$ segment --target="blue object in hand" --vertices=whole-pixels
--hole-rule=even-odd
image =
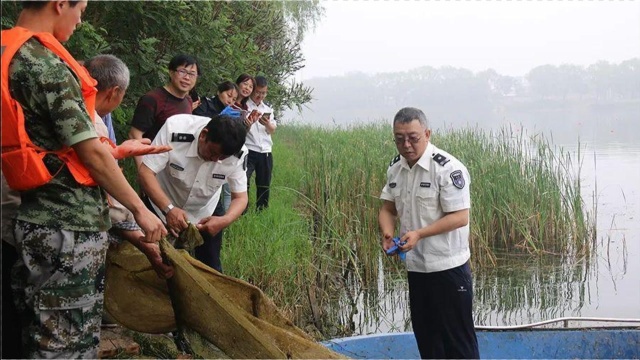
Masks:
[[[399,237],[394,237],[393,239],[394,245],[385,252],[389,255],[398,254],[399,258],[403,261],[405,261],[406,257],[406,253],[402,251],[399,247],[400,246],[406,245],[406,241],[401,242]]]
[[[234,109],[230,106],[226,106],[220,114],[221,115],[228,115],[232,117],[241,117],[241,111],[239,110]]]

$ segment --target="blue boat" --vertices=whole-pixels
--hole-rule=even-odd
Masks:
[[[481,359],[490,359],[640,359],[640,319],[571,318],[560,318],[533,324],[508,327],[477,327],[477,334]],[[365,335],[336,339],[324,342],[325,346],[350,358],[385,359],[415,359],[420,358],[413,332]],[[596,321],[600,323],[614,322],[627,324],[638,323],[634,326],[604,326],[585,328],[535,328],[544,325],[561,322],[567,326],[569,321]]]

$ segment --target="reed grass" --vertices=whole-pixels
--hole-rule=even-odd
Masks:
[[[273,182],[271,208],[259,213],[251,212],[231,226],[225,239],[223,261],[229,274],[248,280],[264,289],[287,312],[306,325],[312,324],[327,331],[338,326],[327,320],[312,320],[336,304],[334,299],[355,299],[363,293],[377,291],[380,277],[386,274],[402,275],[398,262],[383,256],[381,265],[377,216],[380,204],[379,195],[384,184],[389,161],[397,154],[390,125],[379,123],[331,129],[297,125],[279,127],[275,137]],[[433,133],[431,142],[458,157],[470,170],[472,204],[470,240],[473,266],[497,266],[503,257],[524,254],[575,261],[591,255],[595,226],[580,196],[579,155],[577,161],[561,149],[554,149],[542,135],[526,136],[521,129],[504,128],[496,132],[485,132],[475,127]],[[320,308],[320,314],[313,315],[312,307]]]
[[[225,273],[250,282],[261,288],[297,325],[321,339],[352,334],[356,325],[351,320],[360,306],[366,308],[366,317],[377,318],[388,309],[374,305],[386,290],[393,289],[404,276],[401,262],[381,254],[377,216],[381,201],[379,195],[386,180],[386,171],[390,161],[397,155],[390,125],[380,123],[351,126],[331,130],[302,125],[280,126],[274,137],[274,167],[270,207],[260,212],[251,209],[225,231],[222,260]],[[458,157],[470,170],[472,203],[470,241],[473,267],[490,267],[499,265],[504,259],[520,256],[550,258],[568,263],[591,257],[595,240],[595,224],[580,195],[580,155],[576,160],[561,149],[554,149],[542,135],[525,136],[520,129],[506,128],[496,132],[486,132],[476,128],[466,128],[433,133],[431,142]],[[255,185],[251,186],[250,203],[255,204]]]

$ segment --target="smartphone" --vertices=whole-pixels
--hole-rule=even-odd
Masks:
[[[192,102],[195,102],[199,100],[200,99],[199,95],[195,89],[192,89],[189,93],[190,96],[192,100]]]
[[[261,117],[265,118],[270,119],[271,115],[271,113],[263,113]]]

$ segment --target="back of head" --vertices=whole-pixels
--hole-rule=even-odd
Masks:
[[[32,1],[25,0],[21,2],[22,6],[23,9],[27,9],[36,10],[44,8],[50,1],[44,1],[40,0]],[[80,1],[68,1],[68,2],[71,7],[75,7]]]
[[[224,155],[233,155],[240,151],[246,140],[247,130],[242,122],[237,118],[227,115],[220,114],[213,117],[206,126],[207,132],[207,141],[220,144]]]
[[[410,107],[406,107],[399,110],[395,116],[392,124],[401,123],[410,123],[415,120],[418,120],[424,129],[429,129],[429,125],[426,116],[422,110],[416,108]]]
[[[176,71],[179,66],[183,66],[186,67],[192,65],[196,65],[198,75],[201,75],[201,70],[196,58],[190,55],[182,54],[178,54],[171,59],[168,65],[168,70]]]
[[[112,55],[105,54],[103,55],[98,55],[86,61],[85,66],[91,75],[98,83],[97,88],[99,92],[110,89],[117,86],[122,90],[126,90],[129,84],[130,74],[128,67],[118,58]]]

